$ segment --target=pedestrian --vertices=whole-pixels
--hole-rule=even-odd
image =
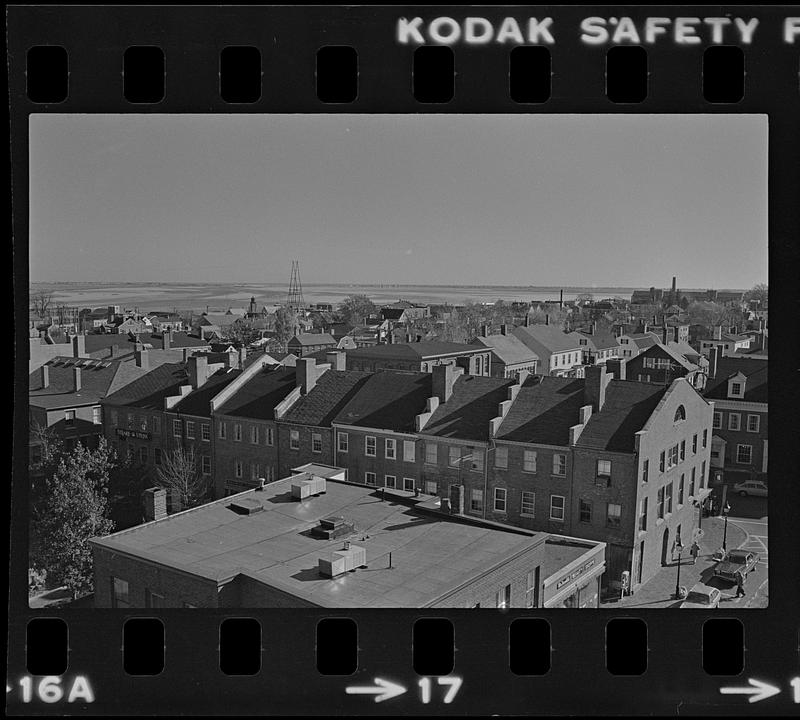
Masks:
[[[692,565],[696,564],[696,561],[699,554],[699,544],[695,541],[692,545],[690,549],[690,553],[692,557]]]
[[[736,598],[742,597],[746,595],[744,588],[744,574],[740,571],[736,571],[736,579],[737,587]]]

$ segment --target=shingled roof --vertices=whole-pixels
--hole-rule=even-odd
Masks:
[[[371,375],[367,372],[347,370],[343,371],[328,370],[318,378],[314,387],[306,395],[301,397],[290,409],[283,418],[284,422],[323,427],[331,426],[330,424],[358,390]]]
[[[536,352],[541,355],[543,350],[548,354],[564,352],[574,350],[581,350],[580,336],[577,332],[564,333],[560,327],[553,325],[540,325],[522,326],[515,328],[514,335]]]
[[[107,396],[108,402],[117,405],[154,410],[164,410],[164,397],[179,394],[179,386],[190,384],[188,374],[184,363],[166,363],[131,382],[121,389]]]
[[[503,363],[506,365],[525,363],[530,363],[539,360],[539,356],[530,348],[517,337],[513,335],[507,335],[497,334],[484,337],[479,337],[474,340],[475,344],[480,344],[492,350],[493,354]]]
[[[728,399],[728,379],[740,372],[746,377],[744,397],[735,399],[749,402],[768,403],[768,360],[749,357],[737,357],[725,356],[718,359],[715,376],[708,378],[704,396],[709,399]]]
[[[274,408],[279,403],[294,389],[296,382],[296,369],[273,365],[266,368],[250,379],[217,409],[217,413],[240,417],[264,420],[274,419]]]
[[[346,351],[349,356],[362,358],[387,359],[392,358],[408,360],[414,360],[432,357],[465,353],[476,353],[476,346],[458,343],[431,341],[424,342],[387,344],[361,348]]]
[[[173,407],[173,411],[188,415],[210,417],[210,403],[213,397],[220,392],[242,373],[240,369],[221,368],[214,373],[198,388],[193,390]]]

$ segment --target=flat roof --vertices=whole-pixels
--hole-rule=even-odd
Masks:
[[[459,586],[482,575],[514,555],[546,540],[549,534],[458,519],[418,507],[422,503],[431,507],[431,496],[388,490],[384,500],[375,488],[329,479],[344,471],[327,466],[311,465],[298,468],[304,474],[328,475],[326,494],[300,501],[291,498],[291,485],[298,480],[298,474],[267,485],[262,491],[252,490],[91,541],[98,546],[221,582],[242,575],[323,607],[425,607]],[[318,574],[318,561],[343,548],[344,539],[366,549],[368,567],[331,579]],[[342,517],[355,524],[354,532],[331,541],[313,537],[309,531],[330,516]],[[556,552],[545,564],[545,577],[578,555],[570,548],[547,545],[546,552]],[[264,510],[241,516],[228,507],[234,499],[254,501]],[[579,554],[595,549],[598,544],[585,540]]]

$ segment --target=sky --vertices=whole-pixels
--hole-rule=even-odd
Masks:
[[[310,283],[668,287],[674,274],[682,288],[748,288],[767,279],[767,117],[763,115],[454,115],[450,114],[360,115],[337,114],[283,115],[34,114],[30,116],[30,277],[32,282],[288,282],[292,259],[300,260],[302,282]]]

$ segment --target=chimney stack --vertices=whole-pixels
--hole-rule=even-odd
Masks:
[[[597,324],[596,320],[592,321],[590,329],[590,334],[595,335],[596,335],[597,329]]]
[[[143,492],[143,513],[145,522],[149,522],[162,519],[167,517],[166,500],[166,490],[158,487],[154,487],[148,489]]]
[[[296,385],[301,388],[302,395],[304,395],[311,391],[314,387],[317,379],[316,360],[313,358],[298,358],[296,365]]]
[[[245,346],[242,346],[239,350],[239,367],[243,369],[247,355],[247,350]]]
[[[331,369],[338,371],[342,371],[346,369],[346,354],[342,351],[331,351],[326,353],[326,361],[331,364]]]
[[[525,327],[529,327],[530,325],[530,313],[526,313],[524,320],[524,325]]]
[[[480,328],[480,336],[486,338],[489,334],[488,327],[486,324],[482,324]]]
[[[441,403],[446,403],[452,395],[454,382],[456,377],[454,365],[437,365],[433,367],[432,376],[432,385],[433,395],[437,397]]]
[[[188,362],[188,358],[191,356],[191,352],[192,352],[190,348],[183,348],[183,362],[186,363]]]
[[[713,327],[713,339],[716,340],[721,340],[722,328],[720,325],[717,325]]]
[[[85,335],[78,334],[78,335],[73,336],[72,341],[73,357],[78,358],[83,357],[87,357],[86,353],[85,344]]]
[[[594,413],[600,412],[604,405],[607,386],[612,376],[607,373],[604,366],[593,365],[595,366],[588,366],[585,371],[585,400],[586,404],[591,404]]]
[[[41,368],[41,383],[43,389],[49,387],[49,366],[45,363]]]
[[[549,325],[549,314],[546,314],[545,319],[545,325]]]
[[[500,326],[500,334],[504,336],[508,336],[508,325],[505,323]]]
[[[134,354],[136,366],[145,370],[149,370],[149,353],[147,349],[143,347],[139,346]]]
[[[559,307],[562,308],[563,308],[563,289],[561,289],[560,292],[560,296]]]
[[[171,340],[172,342],[171,330],[162,330],[162,348],[167,351],[171,350]]]
[[[208,360],[205,355],[193,355],[188,360],[188,366],[189,380],[192,387],[196,389],[202,386],[207,380],[209,375]]]
[[[714,346],[710,349],[709,356],[709,364],[708,373],[710,378],[716,377],[718,361],[720,354],[720,346]]]
[[[609,358],[606,362],[606,371],[612,375],[614,379],[621,380],[626,380],[626,363],[624,359],[620,358]]]
[[[74,379],[73,388],[73,392],[80,392],[82,385],[82,379],[81,374],[82,372],[80,367],[73,367],[73,381]]]

